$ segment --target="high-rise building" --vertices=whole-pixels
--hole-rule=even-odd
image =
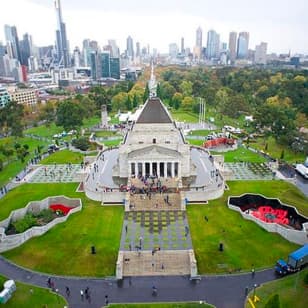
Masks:
[[[116,57],[117,59],[120,55],[119,48],[117,45],[115,40],[111,39],[109,40],[108,41],[108,45],[112,46],[111,47],[112,52],[111,53],[111,57]]]
[[[80,67],[81,65],[81,54],[79,49],[80,48],[76,46],[73,52],[73,59],[74,67]]]
[[[249,33],[247,32],[240,32],[238,37],[237,52],[237,58],[240,59],[247,59],[248,57],[249,38]]]
[[[64,66],[65,68],[70,66],[70,62],[68,42],[66,32],[66,26],[62,19],[62,13],[60,0],[55,0],[55,6],[57,17],[57,23],[56,38],[57,60],[58,65],[60,66]]]
[[[126,53],[128,57],[130,60],[134,60],[134,53],[133,40],[131,36],[128,36],[127,40],[127,44]]]
[[[176,43],[172,43],[170,44],[169,45],[169,56],[173,59],[175,59],[177,57],[178,53],[178,47]]]
[[[11,59],[16,59],[21,62],[21,56],[19,42],[17,31],[16,27],[14,26],[5,25],[4,28],[5,33],[5,37],[7,44],[8,53]]]
[[[185,53],[184,38],[183,36],[181,39],[181,51],[180,51],[183,56]]]
[[[267,43],[263,42],[261,42],[260,45],[257,45],[255,51],[255,58],[254,60],[256,64],[261,64],[266,65],[267,61]]]
[[[140,42],[136,42],[136,57],[140,57],[141,53],[140,46]]]
[[[196,29],[196,46],[200,48],[201,51],[202,47],[202,31],[201,27],[198,27],[197,31]]]
[[[102,52],[101,55],[101,76],[102,78],[106,78],[110,77],[110,53],[108,52]]]
[[[237,32],[230,32],[229,37],[229,57],[232,65],[235,61],[237,52]]]
[[[28,66],[28,60],[32,54],[32,41],[31,36],[27,33],[23,35],[23,40],[21,41],[20,42],[21,62],[22,65]]]
[[[111,57],[110,60],[110,77],[116,79],[120,79],[120,60],[119,58],[115,58]]]
[[[220,37],[214,30],[210,30],[209,32],[208,30],[207,40],[207,44],[206,55],[208,59],[218,58],[219,56]]]

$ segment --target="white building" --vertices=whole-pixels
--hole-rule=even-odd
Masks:
[[[18,104],[29,105],[29,106],[37,104],[37,94],[36,90],[32,89],[17,89],[13,90],[9,90],[9,93],[12,101],[16,101]]]

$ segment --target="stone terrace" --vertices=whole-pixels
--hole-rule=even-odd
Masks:
[[[123,276],[136,276],[173,275],[186,275],[190,274],[189,250],[177,251],[166,251],[156,251],[153,256],[152,251],[143,251],[142,253],[125,251],[124,255]]]
[[[145,194],[135,194],[130,196],[130,209],[134,211],[153,211],[172,210],[172,211],[181,209],[181,203],[180,194],[178,193],[161,194],[159,193],[151,193],[150,197]],[[168,195],[168,204],[164,201],[167,197]]]

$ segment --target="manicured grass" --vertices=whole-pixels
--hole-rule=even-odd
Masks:
[[[191,131],[190,131],[189,135],[194,136],[207,136],[212,133],[215,132],[217,132],[217,129],[216,131],[212,130],[193,130]]]
[[[302,214],[308,215],[308,200],[297,188],[290,184],[282,181],[235,181],[228,183],[230,190],[225,192],[224,196],[219,199],[209,202],[207,206],[195,205],[189,205],[187,208],[188,217],[193,243],[198,264],[198,269],[200,273],[211,273],[233,271],[237,269],[248,270],[252,268],[261,268],[272,267],[279,258],[285,257],[292,251],[300,247],[289,242],[276,233],[269,233],[253,222],[244,220],[240,214],[227,208],[227,197],[230,195],[239,195],[245,193],[260,193],[269,197],[279,197],[281,201],[296,206]],[[219,253],[218,249],[219,243],[224,243],[224,251]],[[203,217],[208,216],[208,223]]]
[[[36,150],[38,145],[43,146],[47,146],[48,142],[44,141],[36,140],[26,137],[22,138],[17,138],[9,137],[0,139],[0,145],[10,148],[14,148],[14,144],[19,143],[22,147],[25,143],[29,146],[29,150],[30,154],[25,157],[25,161],[21,163],[21,160],[16,158],[16,154],[14,152],[14,156],[10,157],[9,163],[4,166],[3,170],[0,171],[0,186],[6,185],[9,180],[14,178],[26,165],[26,163],[30,158],[34,156],[34,150]],[[6,158],[1,158],[5,161],[6,161]]]
[[[224,155],[225,162],[246,162],[261,163],[266,162],[266,159],[262,156],[258,154],[243,147],[239,147],[237,150],[225,152],[223,153],[219,152],[211,151],[211,154],[220,154]]]
[[[308,269],[307,269],[293,275],[271,282],[267,283],[256,289],[256,295],[260,298],[260,302],[258,302],[257,307],[260,308],[264,307],[270,297],[275,294],[279,294],[280,307],[304,308],[308,307],[308,286],[303,283],[304,276],[308,274]],[[246,303],[245,308],[251,308],[250,304]],[[249,295],[251,298],[253,295],[253,291]]]
[[[118,135],[118,132],[117,131],[103,130],[101,131],[96,131],[95,134],[96,137],[112,137]]]
[[[73,152],[68,150],[60,150],[62,151],[58,151],[43,159],[40,163],[41,164],[56,164],[54,163],[62,164],[66,164],[70,163],[75,164],[81,163],[83,160],[84,155],[80,153]]]
[[[186,141],[191,144],[194,145],[198,146],[202,146],[204,142],[204,140],[189,139],[187,137]]]
[[[193,123],[197,123],[198,121],[198,115],[196,114],[185,111],[177,110],[179,111],[173,110],[172,109],[171,114],[174,120],[180,122]]]
[[[25,308],[42,307],[51,307],[55,308],[57,307],[61,308],[67,305],[66,301],[63,297],[56,294],[52,292],[48,289],[41,288],[26,284],[16,282],[16,290],[8,301],[5,305],[5,307],[12,308],[21,307]],[[0,288],[2,292],[3,287],[3,283],[8,279],[5,277],[0,275]]]
[[[136,304],[138,303],[132,304],[113,304],[109,305],[109,307],[120,308],[142,307],[153,308],[175,308],[179,307],[188,308],[201,307],[205,307],[210,308],[215,306],[207,304],[196,302],[182,303],[178,302],[180,303],[142,303]]]
[[[53,135],[61,133],[64,131],[63,127],[56,126],[55,123],[51,123],[49,126],[43,125],[35,127],[33,127],[24,131],[24,134],[30,134],[42,137],[52,138],[53,136]]]
[[[282,151],[284,150],[284,156],[283,160],[289,162],[289,163],[304,162],[306,158],[306,154],[304,153],[298,153],[293,151],[286,146],[281,145],[277,143],[273,137],[269,137],[265,139],[264,138],[260,138],[256,139],[256,142],[250,143],[249,146],[256,149],[261,150],[267,153],[274,158],[279,159],[280,159]],[[267,150],[265,150],[266,142],[267,144]]]
[[[114,146],[118,146],[122,141],[122,139],[117,139],[119,140],[107,140],[103,142],[104,145],[108,147]]]
[[[10,210],[23,207],[31,200],[40,200],[48,196],[57,195],[65,195],[69,197],[80,197],[83,203],[83,207],[82,211],[74,214],[69,218],[67,222],[57,225],[44,235],[30,240],[23,245],[13,250],[4,253],[4,256],[22,266],[43,272],[64,275],[91,276],[107,276],[115,274],[115,267],[120,241],[120,236],[123,219],[123,208],[119,206],[102,207],[99,202],[91,201],[84,196],[84,194],[75,192],[76,184],[33,184],[25,184],[9,193],[6,197],[0,200],[0,213],[1,219],[7,217]],[[91,246],[95,246],[97,254],[91,255]]]

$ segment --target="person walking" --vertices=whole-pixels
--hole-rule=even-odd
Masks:
[[[80,291],[81,301],[85,300],[84,299],[84,291],[81,289]]]
[[[70,290],[68,286],[66,286],[66,294],[68,298],[70,295]]]

